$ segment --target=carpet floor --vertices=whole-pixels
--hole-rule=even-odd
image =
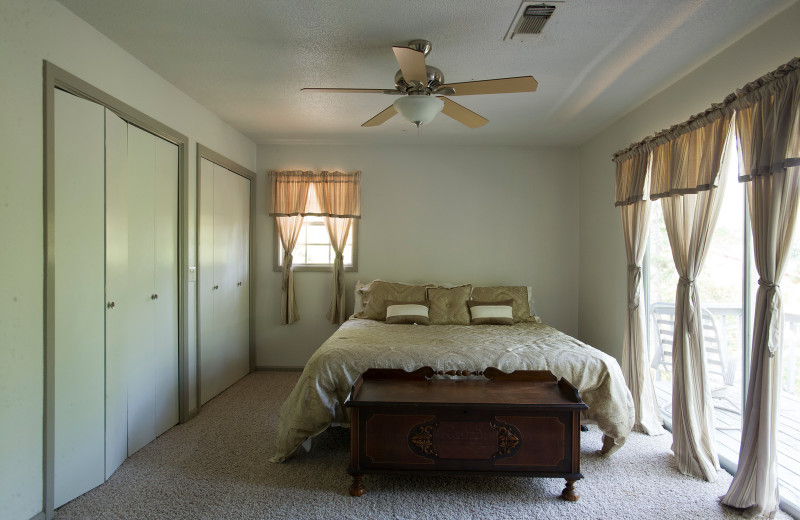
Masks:
[[[267,462],[274,451],[278,409],[298,379],[299,373],[269,371],[252,373],[206,404],[199,415],[187,423],[173,428],[129,458],[106,483],[56,510],[56,519],[252,519],[259,518],[338,519],[447,519],[472,518],[689,519],[740,518],[739,512],[723,507],[718,500],[730,486],[731,476],[722,470],[713,484],[679,474],[670,450],[671,434],[652,437],[632,432],[625,446],[608,458],[596,454],[601,445],[601,432],[591,425],[581,438],[581,470],[585,477],[575,485],[582,498],[572,504],[559,498],[565,480],[515,477],[423,477],[365,475],[366,495],[354,499],[348,493],[349,429],[334,427],[317,437],[309,454],[302,451],[280,465]],[[777,518],[791,518],[780,511]]]

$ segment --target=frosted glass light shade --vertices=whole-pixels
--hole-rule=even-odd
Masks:
[[[428,95],[406,95],[395,100],[393,105],[403,118],[417,126],[429,123],[443,109],[444,103],[440,98]]]

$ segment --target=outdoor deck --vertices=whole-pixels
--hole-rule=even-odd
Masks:
[[[781,497],[796,506],[800,506],[800,400],[797,396],[784,392],[781,397],[778,436],[778,474]],[[714,395],[717,442],[719,455],[737,463],[741,436],[741,407],[738,403],[741,399],[737,388],[731,387],[732,394],[728,400],[723,396]],[[672,382],[667,380],[654,381],[658,401],[666,421],[671,421],[671,408]]]

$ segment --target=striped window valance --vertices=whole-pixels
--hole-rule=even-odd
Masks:
[[[360,192],[361,172],[323,171],[319,173],[294,170],[296,171],[269,171],[271,191],[269,215],[278,217],[299,216],[324,216],[336,218],[361,218]]]
[[[756,175],[766,175],[800,164],[800,58],[796,58],[785,65],[751,83],[683,123],[662,131],[615,153],[616,173],[615,206],[621,206],[648,199],[655,200],[659,198],[708,190],[716,186],[726,141],[735,137],[739,155],[740,181],[746,182]]]

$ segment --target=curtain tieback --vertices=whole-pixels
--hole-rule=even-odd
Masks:
[[[758,280],[758,285],[767,289],[777,289],[780,287],[779,284],[767,282],[760,279]]]
[[[694,285],[694,280],[691,280],[683,276],[680,276],[678,284],[681,285],[689,287],[695,286]]]
[[[633,264],[628,264],[628,271],[629,275],[633,275],[635,281],[633,285],[638,288],[641,281],[641,274],[642,270],[640,266]],[[640,301],[639,290],[634,294],[630,294],[628,307],[629,311],[633,311],[637,310],[640,306]],[[628,289],[631,291],[631,288]]]
[[[780,331],[776,313],[777,302],[776,301],[777,291],[780,287],[778,284],[765,281],[759,278],[758,285],[768,290],[774,291],[768,303],[771,307],[770,320],[768,323],[769,333],[769,340],[767,344],[770,359],[773,358],[779,342]]]

